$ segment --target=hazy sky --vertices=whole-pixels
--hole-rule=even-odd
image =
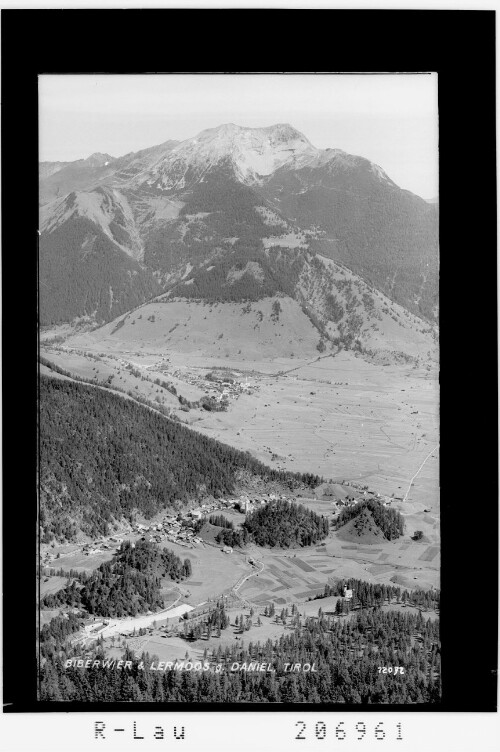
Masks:
[[[172,139],[180,140],[194,136],[203,129],[230,122],[243,126],[257,127],[287,122],[299,129],[317,148],[341,148],[350,153],[366,157],[381,166],[397,184],[429,199],[438,195],[438,137],[437,74],[361,75],[163,75],[42,75],[39,79],[40,160],[70,161],[86,157],[97,151],[119,156]]]

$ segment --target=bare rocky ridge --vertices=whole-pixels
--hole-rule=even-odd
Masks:
[[[314,279],[329,259],[355,273],[370,289],[382,291],[391,301],[432,324],[436,322],[438,257],[437,209],[422,199],[398,188],[380,167],[363,158],[334,149],[319,150],[291,125],[281,124],[265,128],[245,128],[230,124],[207,130],[181,143],[171,141],[118,159],[98,154],[58,168],[41,166],[40,265],[43,325],[59,324],[84,318],[97,326],[164,291],[178,297],[210,299],[258,300],[271,294],[289,295],[301,303],[308,298],[312,314],[325,318],[325,301],[328,294],[336,295],[335,284],[319,293]],[[339,333],[340,320],[326,325],[326,336],[339,337],[352,346],[360,329],[359,320],[350,315],[349,330]],[[361,296],[356,313],[364,319],[371,319],[370,303]],[[76,276],[84,293],[71,291]]]

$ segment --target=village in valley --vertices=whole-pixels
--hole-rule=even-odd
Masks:
[[[55,592],[82,572],[91,573],[118,554],[123,543],[145,542],[190,560],[193,574],[183,582],[166,585],[162,591],[164,608],[134,616],[104,619],[90,614],[72,639],[88,652],[98,643],[109,656],[120,657],[124,644],[138,657],[145,650],[165,661],[202,656],[203,651],[231,648],[244,638],[250,624],[249,639],[277,639],[293,626],[298,614],[312,619],[340,608],[338,595],[323,597],[326,586],[349,578],[409,591],[439,587],[439,500],[436,492],[437,462],[433,451],[438,421],[433,400],[434,375],[423,369],[373,366],[348,353],[302,360],[248,362],[177,353],[150,346],[133,349],[115,336],[96,343],[85,333],[62,344],[46,342],[42,347],[43,357],[59,371],[40,366],[60,380],[72,377],[140,403],[202,433],[243,450],[280,473],[312,468],[326,480],[313,489],[289,488],[277,482],[242,482],[235,492],[217,497],[199,494],[197,499],[180,501],[148,519],[137,513],[131,521],[118,520],[107,535],[41,544],[41,596]],[[238,534],[248,516],[268,505],[285,501],[298,504],[328,520],[331,532],[321,544],[293,549],[266,548],[250,543],[242,548],[221,539],[220,515]],[[352,509],[366,500],[403,514],[407,533],[397,540],[386,540],[368,526],[358,530],[355,521],[337,530],[336,522],[343,510]],[[230,625],[217,636],[207,631],[206,622],[222,602]],[[41,614],[42,623],[68,611],[43,608]],[[135,337],[144,317],[133,328]],[[339,474],[331,478],[332,466]]]
[[[161,513],[151,520],[137,521],[117,529],[113,534],[86,543],[43,546],[41,594],[49,593],[71,580],[71,572],[90,571],[119,552],[124,541],[130,541],[133,547],[140,540],[189,556],[193,566],[193,577],[172,587],[165,593],[165,610],[131,617],[105,619],[89,615],[71,640],[88,652],[96,643],[105,649],[106,655],[118,657],[122,645],[127,645],[138,657],[145,648],[166,661],[183,659],[188,655],[198,660],[207,647],[230,645],[249,629],[251,638],[277,637],[293,625],[298,614],[315,618],[319,613],[343,613],[335,604],[352,599],[352,591],[345,586],[343,596],[321,597],[326,587],[339,576],[361,578],[411,588],[414,582],[410,575],[427,587],[438,586],[438,571],[431,562],[419,567],[428,558],[429,540],[413,543],[412,559],[400,564],[396,562],[409,547],[406,542],[378,540],[375,546],[371,540],[339,537],[335,530],[335,521],[341,510],[354,507],[364,500],[373,500],[385,507],[404,508],[402,498],[384,496],[360,482],[346,480],[339,482],[324,482],[312,494],[275,487],[272,491],[259,489],[219,499],[209,498],[178,511]],[[242,550],[216,541],[215,535],[220,528],[212,524],[221,513],[237,530],[251,512],[280,501],[297,503],[318,511],[330,521],[331,533],[324,543],[311,549],[267,550],[252,544]],[[219,632],[219,639],[207,632],[205,621],[218,607],[222,603],[234,629]],[[202,635],[206,630],[202,643],[186,638],[194,634]],[[55,611],[40,612],[44,620],[54,616]],[[223,560],[234,559],[229,567]],[[244,618],[245,628],[237,622]]]
[[[159,521],[146,523],[136,522],[121,530],[120,534],[100,538],[83,544],[77,548],[87,557],[97,554],[110,554],[115,552],[126,537],[131,539],[136,538],[159,544],[167,541],[190,549],[195,544],[206,543],[196,532],[195,523],[199,523],[212,514],[223,511],[233,510],[245,515],[260,507],[277,500],[303,500],[300,495],[288,494],[278,493],[242,494],[238,498],[214,499],[208,500],[186,511],[161,515]],[[393,501],[403,501],[400,497],[387,498],[378,493],[369,491],[368,486],[346,481],[336,485],[345,487],[345,494],[343,498],[331,488],[333,484],[323,483],[323,499],[332,499],[330,511],[333,519],[341,508],[353,506],[363,498],[375,498],[384,506],[390,506]],[[54,554],[55,547],[43,546],[42,562],[45,567],[61,558],[61,550]],[[227,546],[220,546],[223,553],[232,553],[233,549]],[[75,554],[74,547],[70,545],[71,555]],[[241,515],[236,515],[237,519],[241,520]]]

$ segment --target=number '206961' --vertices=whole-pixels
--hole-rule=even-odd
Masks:
[[[384,725],[384,722],[380,722],[373,727],[364,722],[358,722],[354,724],[354,728],[349,728],[349,725],[342,721],[337,724],[334,729],[328,728],[326,723],[319,721],[312,727],[314,735],[310,732],[312,724],[307,724],[302,721],[298,721],[295,725],[299,730],[295,738],[297,740],[303,740],[316,738],[318,740],[323,740],[329,737],[342,741],[349,737],[356,740],[361,741],[367,736],[380,741],[389,738],[389,739],[402,740],[402,723]]]

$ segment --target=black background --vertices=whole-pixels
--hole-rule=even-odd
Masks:
[[[440,180],[440,266],[441,384],[442,638],[443,702],[438,706],[363,706],[361,711],[492,711],[496,709],[498,560],[497,554],[498,508],[495,88],[495,13],[489,11],[109,10],[4,10],[1,15],[2,37],[2,235],[3,433],[3,604],[4,712],[38,711],[159,710],[158,704],[73,704],[36,702],[36,610],[37,314],[38,143],[37,82],[38,73],[255,72],[439,72]],[[223,705],[222,710],[317,710],[317,705]],[[182,710],[217,710],[217,705],[182,706]],[[176,710],[175,703],[163,705],[161,710]],[[362,707],[341,705],[343,712]]]

